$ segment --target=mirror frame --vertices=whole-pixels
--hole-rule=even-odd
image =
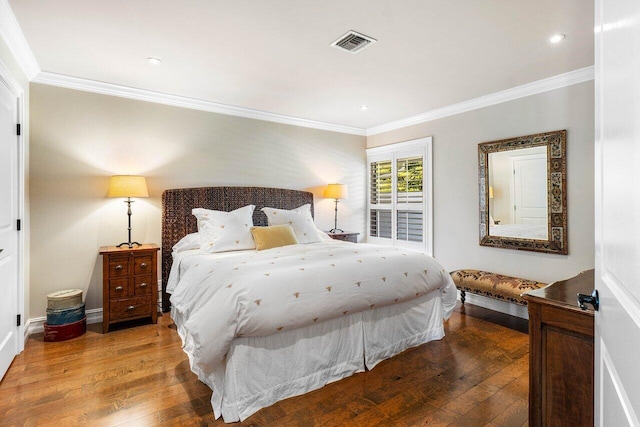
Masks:
[[[480,245],[484,246],[568,255],[567,221],[566,174],[566,130],[555,131],[483,143],[478,144],[479,176],[480,237]],[[515,238],[500,236],[493,236],[489,234],[489,172],[488,161],[490,153],[528,148],[539,146],[547,146],[547,184],[548,206],[548,240]]]

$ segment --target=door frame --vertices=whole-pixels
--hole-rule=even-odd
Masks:
[[[17,295],[17,314],[21,316],[21,322],[17,329],[17,348],[18,354],[24,350],[27,330],[26,325],[27,321],[25,313],[25,272],[26,263],[25,238],[26,232],[25,209],[25,185],[26,173],[25,150],[25,135],[28,131],[24,113],[24,104],[25,91],[12,74],[0,58],[0,81],[5,84],[16,98],[18,103],[17,110],[17,120],[21,125],[21,133],[18,137],[17,164],[17,195],[18,217],[15,219],[21,219],[21,229],[18,235],[17,249],[16,252],[18,259],[17,274],[18,272]]]

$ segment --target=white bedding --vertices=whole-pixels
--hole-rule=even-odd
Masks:
[[[243,419],[259,409],[283,398],[305,392],[368,367],[405,349],[443,336],[442,319],[449,316],[455,304],[456,292],[450,277],[432,257],[405,249],[332,241],[289,246],[262,251],[247,251],[207,254],[191,251],[175,254],[167,290],[171,293],[172,312],[194,372],[213,389],[212,403],[216,417],[223,415],[226,422]],[[228,369],[242,359],[242,349],[253,348],[245,357],[247,361],[275,343],[275,347],[264,354],[271,363],[261,362],[251,375],[268,376],[259,381],[244,375],[240,384],[244,391],[239,391],[236,377],[231,385],[229,375],[238,375],[235,369]],[[340,344],[318,346],[316,341],[307,341],[316,349],[335,348],[336,354],[318,355],[332,360],[324,370],[318,360],[308,362],[308,351],[300,342],[300,334],[308,338],[338,335]],[[275,353],[289,361],[279,369],[301,363],[302,367],[291,371],[292,379],[285,379],[265,367],[273,364]],[[263,383],[269,381],[270,372],[279,383],[269,387]],[[310,365],[311,374],[305,374],[304,364]],[[257,381],[256,387],[251,387],[252,381]],[[247,348],[242,342],[251,343]]]
[[[489,235],[494,236],[521,238],[543,240],[548,240],[548,229],[546,224],[501,224],[499,225],[490,225]]]

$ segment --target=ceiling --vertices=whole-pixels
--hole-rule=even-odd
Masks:
[[[41,72],[107,83],[281,115],[361,129],[369,129],[504,90],[593,65],[593,1],[560,0],[234,0],[112,0],[8,0]],[[330,46],[332,42],[351,29],[378,40],[355,55]],[[567,35],[561,43],[551,44],[547,39],[556,32]],[[163,63],[153,66],[146,58],[159,57]]]

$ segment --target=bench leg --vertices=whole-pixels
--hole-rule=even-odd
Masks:
[[[460,294],[461,300],[462,305],[464,305],[465,301],[465,292],[464,290],[460,290]]]

